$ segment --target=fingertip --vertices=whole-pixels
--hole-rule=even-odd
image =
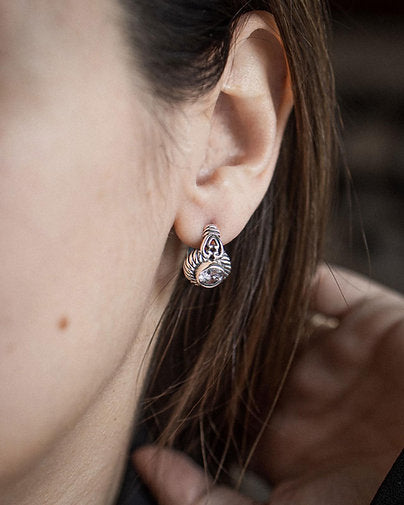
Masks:
[[[153,459],[158,455],[159,449],[158,447],[151,445],[146,445],[137,449],[132,455],[132,460],[134,464],[137,469],[142,470],[146,466],[148,466],[153,463]]]
[[[186,505],[196,503],[200,497],[206,493],[212,483],[206,473],[187,456],[177,451],[157,447],[159,446],[145,446],[135,451],[132,457],[134,465],[140,476],[158,501],[160,505],[172,505],[176,504]]]

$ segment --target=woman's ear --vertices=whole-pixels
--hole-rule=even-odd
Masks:
[[[209,102],[204,114],[204,120],[208,122],[208,127],[194,132],[194,141],[203,152],[198,168],[189,172],[182,182],[182,196],[174,224],[176,233],[182,242],[193,247],[200,246],[203,227],[210,223],[216,224],[221,232],[224,244],[231,241],[240,233],[263,198],[269,186],[275,167],[283,134],[293,103],[289,73],[283,46],[273,16],[265,11],[256,11],[243,16],[222,77],[208,98]]]

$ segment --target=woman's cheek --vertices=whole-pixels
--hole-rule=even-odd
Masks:
[[[74,423],[114,374],[133,343],[147,303],[158,259],[164,244],[155,242],[153,236],[165,236],[156,228],[153,212],[143,190],[142,149],[127,131],[136,127],[123,117],[121,123],[115,118],[112,125],[89,123],[86,129],[81,116],[74,115],[60,124],[38,113],[17,124],[15,117],[8,127],[2,119],[3,134],[0,140],[0,324],[0,477],[3,471],[13,471],[25,461],[31,461],[48,448],[59,434]],[[143,258],[157,258],[154,263]]]
[[[130,69],[119,47],[113,30],[91,16],[83,31],[70,20],[68,26],[57,25],[48,16],[44,27],[39,11],[33,9],[21,16],[18,35],[14,30],[0,69],[0,449],[0,479],[37,460],[66,429],[74,425],[115,373],[137,340],[165,240],[172,224],[165,202],[152,175],[157,169],[150,160],[153,139],[146,135],[149,117],[136,97]],[[139,347],[139,364],[146,347],[146,342]]]

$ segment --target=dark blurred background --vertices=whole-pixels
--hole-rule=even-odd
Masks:
[[[331,0],[331,12],[333,20],[333,32],[332,55],[334,64],[338,97],[343,124],[343,142],[345,162],[351,174],[352,182],[347,181],[343,159],[339,170],[338,197],[335,205],[327,243],[327,260],[357,270],[404,293],[404,92],[404,2],[351,0]]]

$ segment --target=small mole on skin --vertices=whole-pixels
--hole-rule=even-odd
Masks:
[[[70,323],[67,317],[61,317],[58,322],[58,328],[61,330],[66,330]]]

